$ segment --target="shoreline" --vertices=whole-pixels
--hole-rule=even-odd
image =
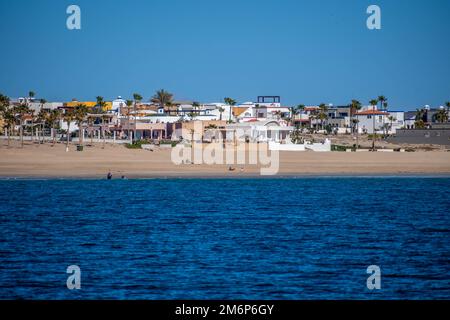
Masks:
[[[69,152],[65,152],[65,144],[48,145],[25,144],[24,148],[0,146],[0,180],[34,179],[70,179],[103,180],[110,171],[113,175],[113,180],[119,180],[123,174],[127,179],[264,179],[342,177],[450,177],[450,152],[444,151],[388,152],[378,152],[374,153],[364,152],[355,153],[339,152],[293,152],[283,151],[279,153],[279,169],[276,175],[261,175],[260,169],[268,166],[249,164],[232,164],[233,170],[229,171],[229,164],[186,164],[176,165],[171,160],[171,149],[158,149],[153,152],[139,149],[128,149],[123,146],[113,145],[86,147],[83,152],[76,152],[72,144]]]
[[[116,178],[109,180],[105,178],[94,176],[89,177],[85,176],[4,176],[0,175],[0,181],[70,181],[74,180],[81,181],[124,181],[131,180],[135,181],[144,180],[257,180],[261,179],[272,180],[318,179],[403,179],[450,179],[450,174],[446,173],[429,174],[423,173],[424,174],[417,173],[411,174],[407,173],[401,174],[386,174],[382,173],[378,174],[369,174],[365,175],[357,174],[317,174],[311,173],[313,174],[304,174],[300,175],[296,174],[271,175],[273,176],[263,175],[252,175],[252,174],[237,176],[215,175],[187,175],[183,176],[177,175],[162,175],[126,177],[126,179]]]

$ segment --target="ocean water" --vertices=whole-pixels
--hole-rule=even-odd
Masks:
[[[165,179],[129,180],[0,180],[0,299],[358,299],[450,299],[450,178],[373,178],[291,178],[269,179]],[[70,290],[66,288],[67,268],[70,264],[81,267],[81,290]],[[381,290],[367,289],[367,268],[375,264],[381,269]]]

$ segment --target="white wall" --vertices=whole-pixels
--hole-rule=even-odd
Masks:
[[[270,141],[269,144],[269,150],[274,151],[305,151],[305,145],[303,144],[281,144],[276,142]]]
[[[368,115],[357,115],[359,132],[361,132],[361,133],[366,131],[367,133],[371,134],[374,132],[373,123],[373,118],[372,120],[373,115],[369,117]],[[381,132],[383,124],[383,115],[375,115],[375,131],[380,132]]]
[[[77,131],[79,129],[78,125],[74,122],[71,122],[69,130],[70,133]],[[67,130],[67,122],[62,120],[60,122],[60,128],[63,130]]]

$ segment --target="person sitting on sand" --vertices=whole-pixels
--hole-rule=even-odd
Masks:
[[[234,169],[231,165],[228,169],[230,171],[235,171],[235,167]]]
[[[112,178],[112,173],[110,172],[108,172],[107,176],[107,180],[111,180]]]

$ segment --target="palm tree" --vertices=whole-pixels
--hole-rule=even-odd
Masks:
[[[133,106],[134,120],[134,130],[133,139],[135,139],[136,135],[136,129],[137,111],[137,104],[141,102],[143,98],[140,94],[136,93],[134,93],[133,96],[134,102]]]
[[[69,148],[70,130],[70,124],[74,121],[76,120],[76,115],[74,110],[66,110],[63,116],[63,120],[67,123],[67,133],[66,131],[67,136],[66,145],[66,153],[69,149],[67,148]]]
[[[422,128],[425,126],[425,122],[424,120],[426,111],[422,108],[423,109],[416,109],[415,122],[414,126],[417,128]]]
[[[41,123],[40,125],[39,136],[39,144],[40,142],[40,137],[41,135],[43,140],[44,139],[43,134],[43,132],[45,124],[45,120],[47,115],[46,112],[43,111],[44,106],[47,102],[46,99],[42,99],[44,98],[40,99],[40,110],[38,114],[38,118],[39,120],[44,122],[44,124]]]
[[[41,137],[43,141],[44,140],[44,136],[43,133],[48,116],[48,112],[42,108],[41,109],[37,116],[37,120],[39,124],[40,129],[38,132],[38,143],[41,144]]]
[[[296,107],[290,107],[289,110],[290,115],[289,120],[289,125],[293,125],[295,121],[295,117],[298,113],[299,115],[299,109]]]
[[[357,111],[358,111],[362,108],[362,104],[358,101],[359,100],[353,99],[350,104],[349,106],[350,110],[350,116],[351,128],[351,132],[354,133],[354,127],[351,125],[354,123],[353,118]]]
[[[387,107],[387,98],[385,96],[381,95],[379,96],[378,96],[377,100],[380,104],[380,111],[382,110],[386,111]],[[383,131],[385,127],[385,116],[383,113]]]
[[[97,102],[95,107],[93,111],[96,113],[103,113],[105,111],[106,103],[104,100],[105,99],[101,96],[97,96],[96,98]]]
[[[354,116],[362,107],[362,106],[361,102],[355,99],[353,99],[350,104],[349,106],[350,110],[350,121],[351,133],[354,134],[356,130],[356,147],[358,150],[359,146],[359,130],[358,126],[359,120],[354,118]]]
[[[165,108],[167,105],[172,103],[173,101],[173,94],[169,92],[164,90],[165,89],[161,89],[157,91],[156,92],[150,101],[158,105],[162,108]]]
[[[0,93],[0,117],[3,119],[4,123],[4,127],[7,131],[8,141],[8,147],[10,144],[10,129],[14,124],[14,115],[11,111],[9,106],[10,102],[10,99],[6,96]]]
[[[188,114],[189,118],[193,121],[195,119],[196,115],[194,112],[189,112]]]
[[[386,133],[385,133],[387,136],[388,130],[386,123],[385,125],[384,123],[387,112],[388,107],[388,103],[386,102],[384,102],[383,105],[383,112],[384,110],[383,119],[383,127],[387,128],[386,129]]]
[[[9,107],[10,100],[9,97],[6,96],[0,93],[0,111],[2,111],[7,108]]]
[[[375,122],[375,108],[378,103],[378,99],[372,99],[374,100],[370,100],[369,104],[372,106],[372,111],[373,129],[372,146],[372,151],[375,151],[375,141],[376,137]]]
[[[293,125],[295,121],[295,116],[302,113],[304,110],[306,105],[300,104],[295,107],[291,108],[291,118],[290,122],[292,126]]]
[[[31,140],[34,141],[33,131],[34,129],[34,110],[30,110],[32,119],[31,132]],[[30,103],[31,101],[35,96],[35,92],[33,91],[29,91],[28,97],[29,96],[27,103],[27,106],[30,107]]]
[[[223,99],[225,100],[224,101],[229,107],[230,110],[229,119],[230,124],[232,121],[232,106],[235,106],[236,105],[236,101],[234,99],[227,97]]]
[[[195,131],[194,129],[190,129],[191,139],[191,153],[192,157],[191,160],[193,163],[192,158],[193,160],[193,154],[194,154],[192,150],[193,150],[194,146],[194,135]]]
[[[79,104],[75,106],[74,115],[74,119],[79,129],[79,141],[78,145],[81,146],[83,145],[84,133],[84,129],[83,124],[88,113],[88,107],[84,104]]]
[[[23,140],[23,134],[24,120],[25,114],[26,116],[29,112],[30,111],[28,105],[26,104],[22,104],[14,108],[14,112],[16,119],[18,118],[20,125],[20,133],[21,147],[23,148],[24,143]]]
[[[106,132],[107,130],[105,130],[105,126],[104,124],[106,120],[109,120],[109,116],[107,114],[103,114],[102,117],[102,132],[103,144],[102,148],[104,148],[106,143]],[[109,128],[108,127],[108,132],[109,132]]]
[[[327,115],[328,107],[323,103],[322,102],[319,106],[320,111],[317,117],[320,120],[321,126],[322,131],[324,128],[324,120],[328,119],[328,113]]]
[[[317,124],[318,123],[314,123],[316,126],[315,130],[314,130],[313,121],[313,120],[315,121],[319,119],[318,114],[320,113],[315,109],[311,111],[309,115],[310,123],[310,132],[312,133],[317,130]]]
[[[393,124],[393,122],[397,120],[394,116],[389,116],[388,119],[390,121],[389,130],[392,130]]]
[[[5,123],[5,126],[7,130],[8,140],[8,146],[10,146],[10,137],[12,133],[16,120],[14,113],[11,109],[6,109],[2,114],[3,119]]]
[[[425,128],[425,122],[422,120],[418,120],[417,122],[416,120],[414,125],[416,129],[421,129]]]
[[[60,109],[55,109],[50,112],[48,117],[48,121],[51,127],[52,137],[52,143],[55,144],[56,142],[56,133],[55,124],[57,121],[58,123],[61,118],[62,114]]]
[[[93,145],[94,128],[95,116],[92,115],[94,114],[89,114],[88,112],[87,117],[87,123],[89,135],[90,141],[90,146],[94,146]]]
[[[30,109],[29,112],[30,117],[31,115],[31,140],[34,144],[34,125],[36,117],[35,116],[35,111],[34,109]]]
[[[436,113],[435,117],[438,123],[443,123],[448,121],[448,114],[447,110],[443,109],[441,109]]]
[[[45,107],[43,106],[47,103],[46,99],[42,99],[44,98],[40,99],[40,111]]]
[[[359,149],[359,119],[355,118],[353,119],[352,120],[353,128],[356,128],[356,149]]]
[[[128,139],[130,136],[130,111],[132,104],[133,106],[133,102],[132,100],[128,100],[126,101],[127,111],[127,133]]]
[[[446,102],[445,104],[447,108],[447,114],[449,114],[450,112],[450,102]]]
[[[192,103],[192,106],[194,111],[198,111],[200,106],[200,103],[195,101]]]
[[[88,116],[89,136],[90,136],[91,144],[92,146],[93,144],[94,130],[94,124],[97,118],[97,117],[93,115],[94,114],[102,114],[106,112],[105,109],[107,104],[102,96],[97,96],[96,99],[97,100],[96,105],[92,110],[92,114]]]
[[[258,110],[260,107],[260,105],[259,104],[255,104],[254,108],[255,110],[255,118],[258,119]]]
[[[4,113],[9,107],[9,98],[0,93],[0,116],[2,117]]]
[[[220,121],[222,121],[222,115],[225,110],[223,107],[219,107],[218,110],[220,114]]]
[[[27,104],[29,107],[29,104],[28,104],[35,96],[35,92],[33,91],[29,91]]]
[[[278,110],[273,113],[276,117],[278,121],[282,118],[282,112]]]
[[[297,111],[296,107],[289,107],[290,114],[289,121],[289,125],[293,126],[291,125],[294,123],[295,117],[298,113],[298,109]]]

